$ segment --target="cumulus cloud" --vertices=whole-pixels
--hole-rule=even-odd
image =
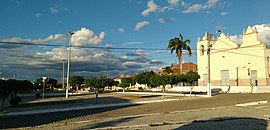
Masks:
[[[49,9],[52,15],[53,14],[58,13],[60,11],[56,8],[58,7],[50,7]]]
[[[262,24],[260,25],[255,25],[254,24],[253,29],[255,26],[258,32],[258,37],[260,41],[268,45],[270,45],[270,24]]]
[[[169,4],[178,4],[179,2],[179,0],[167,0]]]
[[[106,44],[105,47],[112,47],[114,45],[112,44]]]
[[[155,0],[151,0],[149,1],[148,1],[147,5],[147,9],[144,10],[141,14],[141,15],[146,16],[148,16],[151,12],[155,12],[158,11],[160,7],[153,1]]]
[[[136,52],[135,53],[143,57],[149,55],[149,54],[144,52],[143,50],[139,49],[134,51]]]
[[[138,31],[143,27],[150,24],[151,23],[147,21],[143,21],[138,23],[137,23],[134,29],[134,30]]]
[[[123,45],[134,45],[143,44],[143,42],[125,42],[127,43],[123,43]]]
[[[37,18],[41,17],[43,14],[41,13],[36,13],[35,16]]]
[[[176,20],[173,18],[160,18],[158,19],[159,23],[163,23],[161,24],[172,22]]]
[[[228,12],[223,12],[219,14],[222,16],[224,16],[228,14]]]
[[[118,31],[122,33],[125,32],[125,29],[121,27],[121,28],[118,29]]]
[[[153,59],[155,60],[151,60],[150,63],[151,64],[157,65],[161,65],[165,63],[157,59]]]
[[[203,6],[204,5],[199,4],[195,4],[191,6],[186,9],[187,10],[181,11],[184,13],[195,13],[201,11],[201,10]]]
[[[22,43],[22,44],[25,43],[32,43],[36,44],[47,43],[53,42],[60,43],[65,43],[67,39],[65,35],[63,34],[53,34],[55,35],[50,35],[50,36],[44,39],[27,39],[16,37],[9,38],[5,37],[0,37],[0,41],[3,42],[7,42]]]
[[[193,4],[189,6],[188,5],[184,11],[181,12],[186,13],[195,13],[199,12],[204,9],[208,9],[215,8],[218,4],[218,0],[209,0],[205,3],[201,4]]]
[[[270,45],[270,24],[262,24],[260,25],[255,25],[251,28],[255,29],[256,26],[256,28],[258,33],[258,37],[259,41],[263,42],[265,44]],[[243,35],[233,35],[229,37],[232,41],[238,44],[242,44],[243,42]]]
[[[243,42],[243,35],[233,35],[228,37],[234,42],[238,44],[242,44]]]
[[[124,54],[104,49],[87,48],[71,47],[71,75],[80,75],[85,77],[107,75],[112,76],[116,76],[122,74],[129,75],[133,75],[141,70],[149,70],[150,67],[154,68],[153,67],[161,63],[161,62],[157,60],[153,60],[149,59],[149,54],[140,49],[133,51],[125,56],[121,56]],[[10,78],[9,74],[10,75],[15,73],[20,75],[19,79],[27,79],[32,80],[44,76],[48,76],[60,80],[62,69],[62,59],[67,59],[68,48],[65,46],[34,46],[35,48],[33,50],[33,46],[29,46],[22,48],[2,48],[2,44],[0,42],[0,48],[1,54],[6,55],[0,59],[0,66],[1,70],[6,75],[2,75],[2,76]],[[102,32],[97,35],[89,29],[83,28],[82,29],[75,31],[74,30],[75,34],[71,38],[71,43],[74,45],[97,45],[101,43],[104,39],[104,35]],[[43,39],[25,39],[17,37],[15,38],[0,38],[1,41],[29,42],[34,43],[42,43],[57,42],[66,43],[68,35],[66,34],[55,34]],[[113,44],[106,44],[105,47],[111,47]],[[67,63],[65,62],[65,68],[67,67]],[[141,42],[137,42],[138,45]]]
[[[169,50],[157,50],[153,52],[159,53],[163,53]]]
[[[103,40],[105,36],[105,32],[102,32],[98,35],[95,34],[92,30],[85,28],[81,28],[81,30],[79,30],[75,31],[71,38],[71,41],[72,45],[79,46],[83,46],[90,45],[95,46],[100,44]]]

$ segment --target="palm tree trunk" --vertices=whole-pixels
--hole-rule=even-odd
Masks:
[[[165,99],[165,88],[164,84],[162,88],[163,92],[163,99]]]
[[[179,72],[178,70],[180,76],[182,73],[182,55],[181,51],[178,51],[177,55],[179,63]]]

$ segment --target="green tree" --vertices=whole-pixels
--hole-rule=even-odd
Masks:
[[[111,86],[115,85],[115,83],[113,79],[108,78],[104,77],[98,78],[91,77],[87,79],[86,82],[86,86],[91,88],[95,90],[96,98],[96,104],[98,100],[98,97],[99,93],[103,91],[106,86]]]
[[[151,71],[147,71],[149,72],[143,72],[135,76],[135,81],[140,84],[144,84],[150,86],[151,86],[151,84],[150,80],[151,76],[155,75],[155,72]]]
[[[193,72],[191,71],[189,72],[186,74],[185,73],[186,77],[186,82],[190,84],[188,85],[193,85],[191,86],[195,85],[195,81],[196,83],[200,77],[200,74],[199,76],[197,72]]]
[[[56,87],[57,85],[57,80],[53,78],[48,78],[45,82],[45,89],[49,89],[48,88],[52,89]],[[43,80],[41,76],[40,78],[36,79],[36,81],[34,83],[34,88],[37,89],[42,89],[43,85]]]
[[[49,78],[44,82],[46,82],[46,86],[52,90],[54,89],[52,88],[55,88],[57,84],[57,80],[53,78]]]
[[[195,82],[197,82],[200,77],[200,74],[199,76],[197,72],[193,72],[191,71],[189,72],[186,74],[185,73],[186,78],[186,82],[190,85],[190,96],[191,96],[193,88],[194,88]]]
[[[80,87],[84,82],[84,77],[82,76],[73,76],[70,78],[70,82],[71,86],[75,86],[76,87],[76,91],[80,89]]]
[[[175,51],[178,58],[179,64],[179,73],[177,74],[182,74],[182,54],[183,50],[186,50],[187,51],[189,56],[191,56],[191,49],[187,44],[191,43],[190,42],[189,38],[188,40],[184,40],[182,35],[180,33],[180,37],[179,38],[177,37],[174,38],[169,40],[167,48],[171,50],[171,54]]]
[[[131,78],[122,78],[121,81],[122,82],[118,84],[118,86],[123,88],[123,92],[125,92],[125,89],[131,85],[133,81],[133,79]]]
[[[168,75],[156,75],[158,74],[154,75],[151,77],[151,82],[153,85],[160,86],[161,85],[162,86],[163,98],[165,98],[165,93],[166,85],[170,83],[170,76]]]
[[[33,88],[33,84],[30,81],[26,80],[0,80],[0,93],[2,97],[2,103],[1,110],[5,109],[4,108],[4,105],[5,99],[7,96],[8,95],[10,96],[10,100],[9,101],[12,105],[16,106],[21,100],[22,97],[17,96],[18,92],[19,93],[23,94],[24,92],[28,91]]]

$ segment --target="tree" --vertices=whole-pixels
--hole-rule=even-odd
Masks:
[[[176,84],[180,82],[177,80],[177,76],[175,75],[168,75],[168,84],[172,85],[171,86],[171,87]]]
[[[121,81],[122,82],[118,84],[118,86],[123,88],[123,92],[125,92],[125,88],[129,87],[133,81],[133,79],[131,78],[122,78]]]
[[[185,73],[186,77],[186,82],[190,84],[188,85],[192,85],[193,86],[194,85],[197,80],[198,82],[199,77],[200,79],[200,74],[199,76],[197,72],[193,72],[192,71],[188,72],[186,75]]]
[[[166,85],[170,83],[170,76],[168,75],[156,75],[158,74],[154,75],[151,77],[151,82],[153,85],[160,86],[161,85],[162,86],[163,98],[165,98],[165,89]]]
[[[144,84],[152,86],[151,85],[151,84],[150,80],[151,76],[155,75],[155,72],[151,71],[147,71],[149,72],[143,72],[135,76],[135,81],[140,84]]]
[[[192,93],[192,91],[194,87],[195,82],[198,81],[199,77],[200,79],[200,74],[199,76],[197,72],[193,72],[192,71],[188,72],[186,75],[185,73],[186,78],[186,82],[189,83],[190,87],[190,97]]]
[[[75,86],[76,87],[76,91],[80,89],[79,87],[84,83],[84,77],[82,76],[73,76],[70,78],[70,82],[71,86]]]
[[[48,88],[52,89],[56,87],[57,83],[57,80],[53,78],[49,78],[44,82],[46,82],[45,87],[45,89]],[[43,85],[43,80],[41,76],[40,78],[36,79],[36,81],[34,83],[34,88],[37,89],[42,89]]]
[[[91,88],[95,90],[96,98],[96,103],[97,105],[98,97],[99,93],[103,91],[106,86],[111,86],[115,85],[115,83],[113,79],[108,78],[104,77],[98,78],[91,77],[87,79],[86,82],[86,86]]]
[[[191,49],[187,44],[191,43],[190,42],[189,38],[188,40],[184,40],[182,35],[180,33],[180,37],[179,38],[177,37],[174,38],[169,40],[169,42],[167,48],[171,50],[171,54],[175,51],[177,58],[178,56],[179,66],[179,71],[178,71],[179,73],[177,74],[182,74],[182,52],[183,50],[187,50],[188,52],[188,56],[191,56]]]
[[[49,78],[47,79],[49,80],[45,81],[47,86],[51,89],[55,88],[57,84],[57,80],[53,78]]]
[[[16,106],[20,102],[22,101],[20,96],[17,96],[18,92],[19,93],[23,94],[24,92],[29,90],[33,88],[33,84],[30,81],[26,80],[0,80],[0,93],[2,96],[2,102],[1,109],[3,112],[4,106],[4,104],[6,96],[9,95],[10,99],[9,100],[10,104],[13,104],[11,105]]]

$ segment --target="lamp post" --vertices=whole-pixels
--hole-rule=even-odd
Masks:
[[[76,34],[73,32],[68,32],[69,36],[69,47],[68,58],[68,62],[67,75],[67,79],[66,94],[66,100],[68,98],[68,94],[69,84],[70,68],[70,63],[71,49],[71,38],[73,34]]]
[[[45,83],[47,79],[47,77],[42,77],[43,81],[43,88],[42,92],[43,90],[42,99],[44,99],[44,95],[45,87]]]
[[[60,60],[63,62],[63,66],[62,67],[63,71],[62,69],[62,89],[64,89],[64,76],[65,78],[64,73],[64,67],[65,59]]]

